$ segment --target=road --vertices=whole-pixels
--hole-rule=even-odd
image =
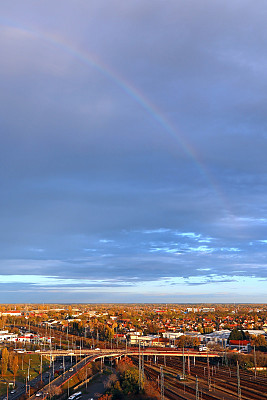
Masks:
[[[81,369],[92,361],[96,357],[92,356],[87,356],[65,372],[61,375],[47,383],[41,390],[30,397],[31,400],[37,400],[41,398],[45,400],[47,396],[50,391],[52,386],[55,387],[60,388],[63,384],[69,380]]]
[[[52,365],[49,369],[28,382],[27,385],[27,393],[30,385],[31,388],[37,387],[37,384],[42,381],[46,384],[49,383],[49,379],[53,380],[53,371],[59,370],[63,368],[62,362],[55,362],[53,368]],[[14,393],[12,393],[14,390],[9,391],[8,398],[8,400],[16,400],[22,395],[26,393],[26,388],[25,384],[20,382],[16,382],[16,388]],[[67,369],[71,368],[71,366],[70,362],[69,362],[65,364],[65,368]],[[4,400],[7,400],[7,396],[0,397]]]

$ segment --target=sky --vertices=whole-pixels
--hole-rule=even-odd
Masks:
[[[152,0],[56,0],[0,1],[0,118],[1,134],[0,157],[0,303],[68,302],[107,303],[190,303],[267,302],[267,112],[267,3],[262,0]]]

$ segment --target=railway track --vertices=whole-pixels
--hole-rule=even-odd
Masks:
[[[195,380],[191,379],[192,380],[183,383],[179,381],[173,377],[166,374],[164,376],[164,391],[167,397],[174,398],[179,398],[189,400],[193,399],[194,400],[196,399],[196,395]],[[222,397],[222,396],[218,397],[217,395],[212,393],[208,393],[208,388],[201,387],[203,388],[199,390],[199,398],[205,400],[219,400],[217,399],[232,400],[236,398],[231,396],[225,397],[227,396]],[[154,380],[158,378],[159,374],[159,370],[157,367],[145,365],[145,371],[147,376]]]
[[[240,370],[240,388],[241,386],[242,399],[255,400],[262,400],[267,399],[267,382],[266,378],[262,377],[254,381],[254,375],[245,371]],[[237,371],[234,369],[230,369],[225,367],[218,368],[214,366],[210,366],[210,379],[211,387],[215,385],[217,389],[218,388],[228,394],[230,393],[237,394]],[[191,365],[190,371],[192,375],[198,375],[201,379],[208,380],[208,369],[202,361],[197,363],[201,365]],[[182,368],[182,363],[176,362],[179,360],[171,360],[166,364],[177,371],[177,368]]]
[[[256,380],[253,374],[246,371],[240,370],[240,385],[244,395],[246,393],[248,397],[251,396],[256,399],[258,398],[262,400],[267,399],[267,379],[264,377],[258,377]],[[226,387],[231,390],[236,390],[237,386],[237,373],[236,369],[232,369],[224,367],[217,368],[219,367],[212,366],[210,369],[210,377],[211,381],[215,381],[217,385],[221,384],[221,386]],[[198,362],[202,365],[191,366],[190,370],[193,375],[197,375],[204,379],[208,379],[208,371],[207,366],[200,362]],[[181,364],[174,361],[172,361],[167,364],[177,368],[182,368]]]
[[[184,384],[176,380],[177,373],[182,374],[183,366],[182,361],[177,359],[170,359],[163,357],[158,357],[158,365],[152,364],[148,359],[145,363],[145,373],[148,375],[153,375],[153,379],[157,379],[160,373],[159,369],[162,365],[164,369],[164,382],[166,397],[168,392],[169,398],[175,398],[175,395],[180,396],[179,398],[187,399],[196,398],[195,380],[195,376],[198,376],[199,388],[199,399],[228,400],[236,400],[238,391],[237,376],[237,371],[233,368],[211,365],[208,372],[208,368],[206,364],[199,360],[190,366],[190,375],[187,376],[187,380]],[[253,373],[240,370],[240,384],[242,400],[267,400],[267,379],[259,376],[256,380]],[[137,357],[134,362],[138,364]]]

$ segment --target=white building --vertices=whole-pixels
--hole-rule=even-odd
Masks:
[[[265,337],[266,333],[264,330],[252,330],[248,329],[250,330],[246,330],[244,331],[250,333],[248,334],[252,336],[253,335],[255,336],[264,335]]]
[[[218,331],[215,331],[211,333],[207,334],[204,334],[200,336],[201,341],[205,343],[217,343],[221,345],[225,346],[230,335],[231,331],[229,330],[222,330]]]
[[[19,335],[12,333],[7,332],[9,331],[0,331],[0,342],[7,341],[16,341],[18,336]]]
[[[184,333],[180,332],[165,332],[162,334],[163,338],[165,338],[171,340],[175,340],[179,338],[179,337],[184,335]]]
[[[9,311],[1,312],[0,315],[3,316],[15,316],[13,317],[21,316],[22,314],[22,313],[18,311],[15,311],[11,310],[13,311]]]
[[[129,337],[129,341],[131,345],[139,345],[139,343],[143,346],[152,346],[152,343],[154,339],[159,338],[159,336],[151,335],[142,336],[137,334],[130,334]]]

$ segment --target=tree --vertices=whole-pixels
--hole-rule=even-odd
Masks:
[[[92,375],[92,369],[87,366],[85,366],[85,367],[79,370],[77,374],[78,379],[81,381],[85,380],[86,379]]]
[[[13,364],[12,368],[14,377],[14,387],[15,385],[15,377],[16,377],[19,366],[18,363],[18,357],[16,354],[13,359]]]
[[[188,335],[183,335],[178,338],[177,343],[178,347],[195,347],[199,346],[200,343],[199,338],[190,336]]]
[[[118,379],[116,375],[117,374],[111,374],[108,378],[104,383],[104,387],[107,389],[109,389],[113,386],[114,386],[115,383]]]
[[[208,334],[213,332],[213,328],[209,326],[208,327],[204,327],[204,333],[207,334]]]
[[[10,351],[9,353],[8,364],[8,369],[11,370],[12,370],[14,357],[14,352]]]
[[[148,398],[150,400],[159,400],[161,396],[155,385],[150,381],[146,381],[144,385],[144,391],[147,399]]]
[[[124,374],[121,378],[121,387],[125,395],[133,394],[137,394],[139,391],[139,379],[138,370],[135,368],[131,368],[127,370],[126,370]]]
[[[113,395],[106,394],[102,395],[99,399],[100,400],[112,400],[112,396]]]
[[[240,341],[249,339],[249,335],[244,332],[243,330],[240,330],[236,328],[234,328],[231,332],[228,339],[228,344],[230,340],[240,340]]]
[[[51,385],[50,389],[49,390],[49,396],[51,397],[60,395],[62,393],[62,389],[61,388],[56,386],[57,385]]]
[[[120,385],[119,381],[116,381],[111,391],[112,393],[112,398],[117,399],[122,399],[124,397],[123,394],[122,389]]]
[[[265,347],[267,346],[267,342],[264,336],[262,335],[253,335],[251,339],[251,345],[257,347]]]
[[[1,362],[2,366],[2,375],[5,375],[7,372],[9,357],[9,353],[7,349],[5,347],[2,351],[2,358]]]

